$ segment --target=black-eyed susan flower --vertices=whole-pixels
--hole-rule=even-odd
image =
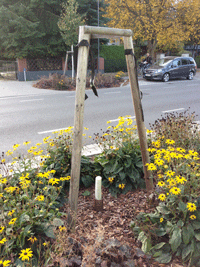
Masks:
[[[14,218],[10,220],[9,225],[11,225],[15,223],[17,219],[18,218]]]
[[[29,262],[29,260],[33,255],[33,250],[32,252],[30,248],[28,248],[26,249],[21,250],[21,254],[20,252],[19,256],[20,254],[19,259],[20,257],[22,261],[28,260]]]
[[[28,141],[25,141],[27,142],[23,142],[23,145],[27,145],[26,146],[32,142]]]
[[[12,216],[12,214],[16,211],[14,210],[8,212],[8,216]]]
[[[166,142],[166,144],[171,145],[175,144],[175,141],[170,139],[167,139]]]
[[[181,189],[177,187],[173,187],[170,189],[170,193],[171,193],[175,195],[179,195],[181,193]]]
[[[113,177],[109,177],[108,179],[111,184],[114,180],[114,178]]]
[[[188,202],[187,205],[187,209],[191,212],[192,212],[196,210],[196,206],[195,203]]]
[[[125,184],[121,183],[123,184],[119,184],[119,188],[123,190],[123,189],[125,186]]]
[[[160,221],[161,224],[164,220],[161,216]]]
[[[147,166],[147,170],[152,170],[150,171],[154,170],[157,170],[156,164],[155,166],[153,163],[148,163],[146,164]]]
[[[166,195],[164,194],[160,194],[158,197],[158,199],[162,200],[160,201],[165,201],[166,199]]]
[[[156,184],[161,187],[162,187],[166,185],[164,181],[160,181]]]
[[[33,236],[29,238],[28,241],[30,241],[32,244],[36,242],[37,240],[37,238]]]
[[[0,233],[2,233],[4,231],[5,227],[1,226],[0,229]]]
[[[59,226],[59,228],[60,232],[65,231],[66,231],[66,227],[65,226],[61,227],[63,226]]]
[[[50,180],[49,178],[49,183],[53,185],[55,184],[59,184],[59,179],[55,178],[51,178]]]
[[[168,170],[165,174],[169,177],[171,177],[175,175],[175,172],[170,170]]]
[[[44,201],[44,196],[42,195],[40,195],[36,197],[36,200],[39,201]]]
[[[186,180],[188,179],[183,178],[185,177],[180,176],[176,176],[176,178],[175,178],[177,183],[179,184],[183,184],[188,181]]]
[[[7,240],[8,239],[4,238],[0,240],[0,244],[4,244]]]
[[[195,220],[196,218],[196,216],[195,215],[191,215],[190,218],[191,220]]]
[[[1,260],[0,261],[0,266],[4,267],[8,267],[10,265],[11,261],[9,260],[3,260],[5,261]]]

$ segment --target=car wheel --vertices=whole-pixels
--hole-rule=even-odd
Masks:
[[[194,73],[191,71],[190,70],[188,77],[186,77],[190,80],[192,80],[194,76]]]
[[[166,73],[163,75],[163,79],[162,77],[163,82],[168,82],[169,80],[169,75],[170,74]]]

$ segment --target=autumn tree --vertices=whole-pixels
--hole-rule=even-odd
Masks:
[[[199,44],[200,44],[200,0],[182,0],[177,2],[177,9],[179,22],[182,26],[184,32],[187,34],[188,38],[188,43],[190,43],[196,46]]]
[[[134,39],[140,39],[148,42],[148,51],[153,57],[154,55],[155,49],[158,44],[165,45],[165,44],[174,45],[177,41],[181,42],[185,40],[186,36],[177,18],[177,0],[105,0],[109,5],[106,10],[107,12],[106,16],[111,19],[108,25],[112,27],[125,28],[129,28],[133,30],[134,35]]]

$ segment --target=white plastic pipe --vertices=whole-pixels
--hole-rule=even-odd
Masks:
[[[102,200],[102,193],[101,189],[102,185],[102,177],[98,176],[97,176],[95,180],[95,199],[98,200]]]

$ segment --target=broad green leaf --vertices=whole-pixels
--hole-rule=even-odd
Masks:
[[[164,263],[162,264],[166,263],[169,263],[171,261],[172,257],[173,256],[169,253],[162,253],[159,257],[154,260],[158,261],[160,263]]]
[[[57,227],[64,225],[64,223],[61,219],[57,218],[54,218],[52,224]]]
[[[143,231],[139,233],[138,240],[142,242],[143,243],[146,239],[147,237],[145,235],[144,231]]]
[[[182,251],[182,259],[184,260],[192,251],[192,247],[191,243],[187,245]]]
[[[161,248],[167,243],[163,242],[161,242],[159,243],[153,247],[152,248],[152,249],[156,249],[156,250]]]
[[[199,241],[200,241],[200,232],[196,233],[194,233],[195,238]]]
[[[44,233],[45,233],[47,237],[55,239],[54,230],[53,232],[54,227],[51,225],[47,227],[44,231]]]
[[[172,251],[175,252],[176,252],[176,251],[180,245],[182,241],[181,234],[181,229],[176,226],[174,229],[172,236],[169,241],[169,242],[171,245]]]
[[[151,248],[151,244],[150,240],[146,237],[144,241],[143,240],[141,250],[145,253],[147,253]]]
[[[200,229],[200,222],[198,221],[193,221],[192,224],[193,228],[197,230]]]
[[[83,192],[82,195],[85,196],[90,196],[91,195],[90,191],[87,190]]]
[[[194,235],[194,231],[191,225],[186,226],[188,227],[183,227],[183,231],[182,233],[184,245],[185,243],[186,245],[189,244],[190,241]]]
[[[157,236],[163,236],[167,233],[165,229],[163,228],[159,228],[161,229],[155,229],[155,231],[154,231]]]
[[[155,208],[159,211],[157,212],[160,212],[162,214],[170,214],[171,212],[166,206],[162,206],[160,205]]]
[[[84,175],[86,176],[81,176],[81,180],[84,185],[86,188],[90,187],[93,183],[94,181],[93,177],[89,175]]]
[[[183,212],[187,210],[186,208],[186,204],[185,203],[181,201],[180,203],[179,201],[179,210]]]

